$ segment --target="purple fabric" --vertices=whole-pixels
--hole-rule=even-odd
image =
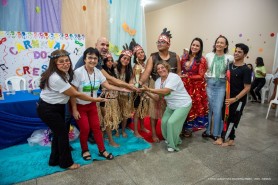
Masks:
[[[27,13],[27,17],[29,25],[29,30],[32,32],[43,32],[60,33],[61,31],[61,7],[62,3],[61,0],[27,0],[26,3]]]

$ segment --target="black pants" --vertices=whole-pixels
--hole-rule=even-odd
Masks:
[[[37,112],[42,121],[46,123],[47,126],[51,129],[53,133],[53,137],[51,145],[51,152],[50,156],[49,163],[50,166],[54,166],[58,165],[62,168],[66,168],[70,167],[73,163],[71,152],[69,147],[68,128],[67,124],[65,122],[65,104],[50,104],[40,99],[38,103]]]
[[[234,140],[235,138],[235,129],[237,128],[242,115],[242,113],[246,103],[246,98],[242,99],[241,100],[234,103],[229,106],[229,112],[228,123],[227,128],[228,128],[227,132],[222,131],[222,138],[224,139],[226,135],[227,133],[227,135],[230,140]]]
[[[251,87],[250,93],[251,93],[253,99],[255,100],[259,100],[259,101],[261,100],[261,96],[260,91],[262,89],[266,82],[265,78],[255,78],[255,79],[252,84]]]

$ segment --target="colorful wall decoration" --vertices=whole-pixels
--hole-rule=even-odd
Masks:
[[[27,32],[5,31],[0,31],[0,82],[5,91],[6,90],[5,83],[5,79],[11,76],[20,76],[25,78],[27,82],[27,88],[32,88],[30,83],[33,78],[39,76],[47,69],[49,61],[48,55],[52,52],[57,49],[64,49],[71,53],[70,57],[74,66],[75,64],[82,55],[85,49],[85,38],[83,34],[71,34],[57,33],[35,32]]]

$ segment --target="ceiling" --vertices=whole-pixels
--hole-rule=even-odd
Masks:
[[[187,0],[142,0],[145,4],[145,13],[147,13],[153,11],[169,6],[180,3],[185,1]]]

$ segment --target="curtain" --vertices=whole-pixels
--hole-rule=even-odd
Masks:
[[[25,1],[23,0],[2,0],[1,4],[0,5],[0,30],[5,31],[29,31],[27,21],[27,17],[25,9]]]
[[[110,24],[110,41],[113,45],[118,46],[122,51],[122,47],[126,42],[129,46],[130,41],[131,41],[133,37],[137,43],[141,45],[144,49],[146,52],[145,31],[145,25],[144,10],[142,6],[141,5],[141,1],[139,0],[113,0],[110,5],[110,16],[109,20]]]
[[[108,37],[109,30],[108,23],[107,15],[108,11],[108,2],[105,0],[78,0],[80,1],[72,0],[63,0],[62,15],[62,33],[75,33],[84,34],[85,36],[86,47],[95,47],[95,43],[100,36]]]
[[[29,1],[25,1],[26,5],[26,9],[28,17],[29,29],[29,31],[34,32],[41,32],[60,33],[61,31],[61,0],[27,0]]]

